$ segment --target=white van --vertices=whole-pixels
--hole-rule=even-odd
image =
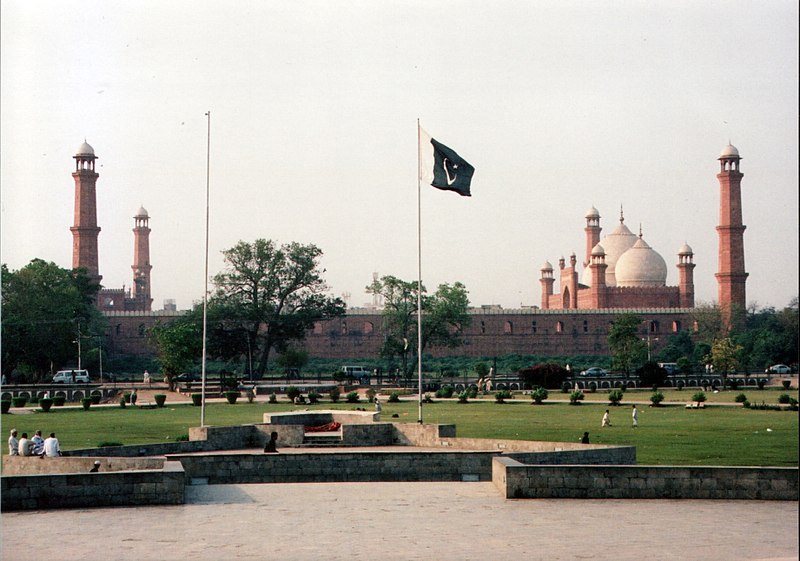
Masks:
[[[342,366],[341,369],[342,372],[346,377],[351,378],[358,380],[362,384],[369,384],[371,373],[371,371],[361,366]]]
[[[668,375],[670,375],[678,373],[678,368],[677,363],[671,362],[661,362],[657,365],[666,370]]]
[[[59,370],[53,377],[53,383],[88,383],[90,382],[88,370],[83,369],[77,369],[73,370]]]

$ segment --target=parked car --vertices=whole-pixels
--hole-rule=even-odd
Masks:
[[[608,372],[604,369],[597,367],[592,367],[587,369],[580,372],[579,375],[589,377],[596,377],[607,376]]]
[[[792,369],[788,366],[783,364],[778,364],[771,366],[764,371],[767,373],[771,373],[784,374],[791,373]]]
[[[88,371],[84,369],[76,369],[72,370],[59,370],[53,377],[53,383],[89,383],[90,381]]]
[[[181,383],[200,381],[201,376],[196,374],[190,373],[182,373],[172,379],[176,382]]]

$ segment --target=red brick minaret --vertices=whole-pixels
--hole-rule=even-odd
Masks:
[[[152,301],[151,294],[150,275],[151,267],[149,257],[149,235],[151,230],[148,225],[149,221],[149,216],[145,208],[141,206],[134,218],[135,222],[134,232],[134,259],[132,267],[133,271],[133,281],[132,296],[137,302],[136,306],[139,311],[151,311]]]
[[[694,295],[693,272],[695,265],[693,262],[693,252],[690,246],[685,242],[678,252],[679,261],[677,265],[679,280],[679,293],[680,307],[685,308],[694,308]]]
[[[586,225],[584,229],[586,238],[585,258],[583,262],[584,267],[588,266],[592,260],[592,252],[595,247],[600,241],[600,234],[602,230],[600,226],[600,215],[597,209],[592,206],[586,213],[585,217],[586,221]]]
[[[719,158],[720,164],[720,172],[717,176],[720,186],[720,221],[717,229],[719,236],[719,263],[716,275],[718,282],[718,301],[726,323],[730,329],[734,317],[746,310],[746,281],[748,274],[745,269],[743,234],[746,227],[742,223],[741,190],[741,180],[743,175],[740,171],[740,162],[741,158],[737,149],[730,144],[723,149]]]
[[[75,183],[74,224],[70,229],[73,235],[73,251],[72,268],[85,268],[91,280],[99,284],[103,277],[99,273],[98,236],[101,229],[97,226],[96,181],[99,176],[95,171],[95,162],[96,158],[93,148],[85,142],[79,146],[77,153],[74,157],[76,161],[76,171],[72,173]]]

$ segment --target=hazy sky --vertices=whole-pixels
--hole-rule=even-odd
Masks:
[[[319,245],[332,294],[350,293],[349,305],[364,305],[373,272],[414,280],[417,274],[417,117],[431,136],[453,148],[476,168],[470,199],[424,186],[422,194],[423,280],[430,290],[441,282],[464,282],[474,305],[499,304],[506,308],[540,304],[539,268],[573,252],[583,259],[585,211],[594,204],[602,216],[603,236],[616,226],[622,204],[627,224],[666,259],[669,285],[677,284],[676,251],[686,241],[695,249],[696,299],[709,302],[717,299],[718,154],[730,139],[742,154],[742,191],[748,303],[781,307],[798,294],[798,13],[797,1],[458,1],[50,2],[3,0],[1,18],[0,177],[2,192],[2,261],[15,270],[38,257],[71,267],[74,153],[85,138],[97,153],[100,271],[108,288],[132,284],[133,216],[141,204],[150,212],[153,309],[172,297],[182,310],[203,296],[207,110],[211,111],[211,189],[210,274],[223,269],[221,250],[261,237]]]

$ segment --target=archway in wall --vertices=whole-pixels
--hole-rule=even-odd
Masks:
[[[566,309],[570,308],[570,292],[568,287],[564,287],[562,297],[562,308]]]

